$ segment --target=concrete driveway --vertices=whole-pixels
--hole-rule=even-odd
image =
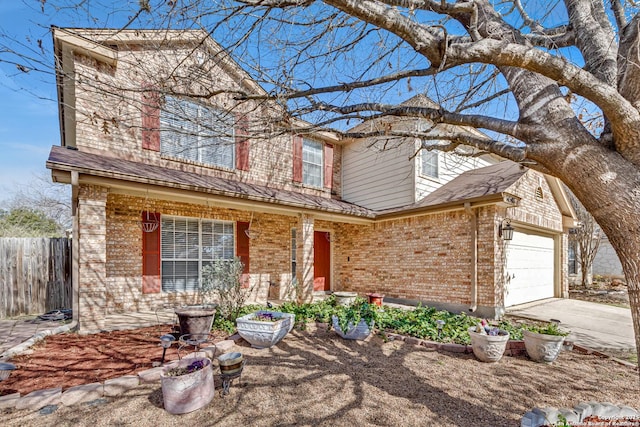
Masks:
[[[580,345],[597,350],[612,350],[635,351],[636,346],[630,309],[577,300],[553,298],[512,307],[507,309],[507,314],[519,316],[532,319],[548,321],[552,319],[559,320],[561,326],[572,331],[569,339]]]

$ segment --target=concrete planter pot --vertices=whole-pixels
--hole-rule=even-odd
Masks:
[[[216,310],[216,309],[211,306],[201,305],[199,306],[189,306],[176,309],[175,312],[178,317],[181,335],[192,334],[210,334]]]
[[[262,310],[238,318],[236,319],[237,331],[240,336],[256,348],[267,348],[276,344],[284,338],[293,328],[295,321],[295,315],[290,313],[286,313],[274,311]],[[263,314],[269,314],[279,320],[275,321],[264,321],[256,320],[256,317]]]
[[[208,405],[212,400],[215,394],[213,376],[213,370],[211,365],[211,361],[207,358],[187,358],[168,365],[164,368],[161,374],[161,385],[165,410],[172,414],[182,414],[194,411]],[[177,376],[170,376],[166,373],[175,368],[184,368],[198,360],[203,362],[205,366],[203,368],[193,372]]]
[[[336,305],[341,306],[347,306],[352,304],[355,300],[358,295],[356,292],[333,292],[333,296],[334,296],[336,301]]]
[[[565,336],[552,335],[542,334],[526,330],[524,330],[523,333],[525,348],[530,358],[537,362],[551,363],[555,361],[562,349],[565,338]]]
[[[473,352],[476,358],[483,362],[487,362],[491,363],[498,362],[502,357],[506,348],[506,345],[509,339],[509,334],[503,335],[494,335],[496,336],[482,334],[475,332],[475,326],[468,329],[471,340],[471,344]]]
[[[367,338],[371,333],[374,325],[369,326],[365,320],[361,319],[355,327],[353,323],[349,322],[346,332],[341,330],[337,316],[333,315],[332,318],[332,324],[334,329],[342,338],[346,339],[359,340],[363,340]]]

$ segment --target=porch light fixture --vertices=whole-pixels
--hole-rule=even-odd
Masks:
[[[498,231],[498,235],[504,239],[502,240],[509,241],[513,239],[513,235],[514,229],[511,225],[511,220],[507,218],[506,217],[500,225]]]

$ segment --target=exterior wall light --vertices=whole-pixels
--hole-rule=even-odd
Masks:
[[[503,221],[500,225],[498,231],[498,235],[502,237],[504,241],[509,241],[513,239],[513,235],[514,229],[511,225],[511,220],[507,218],[503,220]]]

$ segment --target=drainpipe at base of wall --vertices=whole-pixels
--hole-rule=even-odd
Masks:
[[[465,212],[470,216],[470,220],[471,248],[471,304],[469,307],[469,312],[474,312],[477,310],[478,288],[477,270],[478,256],[478,250],[477,252],[478,243],[477,212],[471,208],[470,203],[466,202],[464,205]]]

